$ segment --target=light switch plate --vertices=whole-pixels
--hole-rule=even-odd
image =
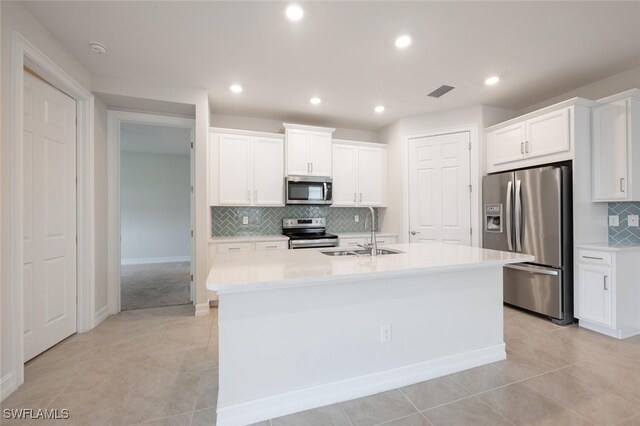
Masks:
[[[627,220],[628,218],[628,227],[638,227],[639,225],[639,216],[637,215],[628,215]]]
[[[360,217],[359,219],[359,215],[355,215],[354,217],[354,221],[357,223],[359,223]]]
[[[619,216],[617,215],[609,215],[609,226],[619,226]]]
[[[242,223],[243,225],[247,225],[249,222],[248,216],[243,216],[242,219]]]

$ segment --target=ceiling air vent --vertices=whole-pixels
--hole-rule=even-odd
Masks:
[[[430,93],[429,92],[428,96],[436,98],[438,98],[442,96],[450,91],[454,89],[454,87],[446,85],[441,86]]]

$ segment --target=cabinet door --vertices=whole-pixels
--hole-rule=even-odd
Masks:
[[[496,130],[489,134],[489,141],[492,151],[492,165],[498,165],[520,160],[524,157],[525,123],[518,123],[507,127]]]
[[[252,138],[253,148],[253,204],[263,206],[284,206],[284,163],[283,141],[277,138],[255,137]]]
[[[612,300],[611,293],[614,284],[611,279],[611,268],[607,267],[583,264],[579,264],[578,271],[579,288],[580,316],[581,319],[599,324],[613,329],[612,306]]]
[[[310,133],[309,146],[309,159],[311,166],[310,174],[314,176],[321,176],[332,177],[332,137],[330,133],[318,132],[314,132]]]
[[[333,169],[333,206],[357,206],[358,182],[358,147],[351,145],[347,145],[333,144],[333,156],[334,160]]]
[[[369,238],[365,237],[352,237],[350,238],[340,238],[339,241],[339,247],[347,247],[354,248],[367,243]]]
[[[251,204],[251,182],[250,178],[251,174],[251,167],[250,163],[251,155],[251,138],[247,136],[223,134],[219,136],[219,159],[218,163],[219,173],[219,205],[233,205],[238,206]]]
[[[359,189],[358,200],[360,206],[383,206],[384,202],[384,194],[386,182],[386,150],[382,148],[366,147],[359,148]]]
[[[565,152],[571,151],[570,134],[570,125],[569,108],[564,108],[526,121],[526,137],[524,149],[526,157],[536,157]]]
[[[286,163],[287,175],[310,175],[310,166],[308,146],[309,144],[309,136],[308,132],[292,129],[286,131]]]
[[[593,201],[624,200],[628,199],[627,188],[628,171],[627,166],[628,154],[627,100],[620,100],[593,109],[592,113],[593,133],[592,137],[593,173]]]

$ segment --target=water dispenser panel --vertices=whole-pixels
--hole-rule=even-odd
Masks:
[[[486,204],[485,207],[485,232],[502,233],[503,231],[502,210],[502,204]]]

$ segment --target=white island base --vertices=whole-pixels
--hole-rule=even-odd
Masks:
[[[455,265],[436,265],[420,268],[414,267],[418,254],[408,246],[393,245],[412,253],[373,258],[333,259],[316,252],[319,261],[331,269],[317,267],[313,275],[304,279],[275,281],[271,275],[281,273],[292,266],[291,259],[284,259],[279,265],[269,253],[253,259],[254,264],[277,269],[264,270],[264,282],[259,279],[260,266],[248,266],[232,278],[234,262],[242,263],[237,254],[221,257],[209,276],[208,287],[219,291],[219,390],[217,414],[217,425],[242,425],[381,392],[501,360],[506,358],[503,336],[502,287],[502,264],[532,259],[521,256],[472,248],[463,249],[496,254],[497,260],[475,260],[465,263],[456,258]],[[383,326],[391,327],[390,340],[384,342]],[[297,255],[300,272],[304,269],[305,255]],[[400,263],[399,267],[390,266],[392,262]]]

